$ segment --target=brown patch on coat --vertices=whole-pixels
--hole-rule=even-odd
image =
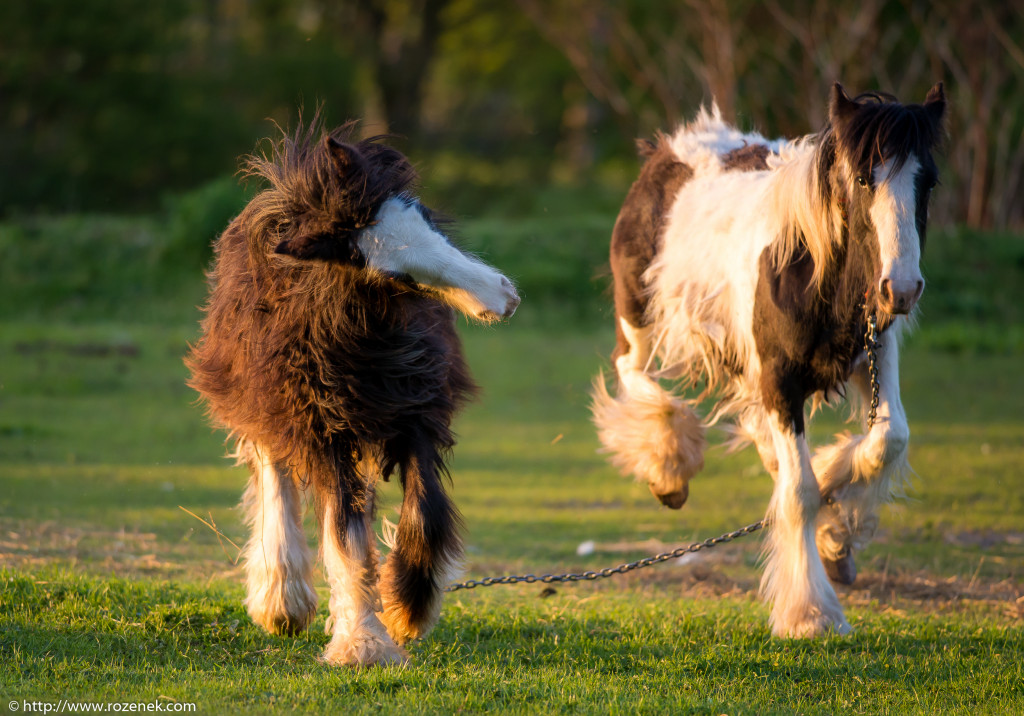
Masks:
[[[771,153],[768,146],[760,144],[747,144],[742,147],[733,150],[721,156],[721,162],[726,171],[762,171],[768,169],[767,158]]]

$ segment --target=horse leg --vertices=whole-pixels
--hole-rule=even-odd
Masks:
[[[689,404],[663,390],[646,372],[651,355],[651,328],[646,326],[637,327],[620,316],[617,333],[618,339],[615,362],[618,384],[617,394],[614,398],[609,395],[602,376],[594,383],[592,412],[600,441],[611,455],[610,461],[625,474],[631,474],[647,482],[652,493],[664,504],[674,509],[681,508],[688,496],[688,482],[703,466],[703,455],[706,445],[703,428],[698,417]]]
[[[733,450],[744,446],[748,440],[753,443],[765,468],[774,480],[777,479],[779,464],[776,456],[773,435],[767,424],[767,416],[762,409],[745,409],[737,419],[736,431],[737,435],[728,449]]]
[[[840,583],[851,584],[857,576],[853,553],[865,547],[877,530],[879,506],[890,501],[910,469],[907,460],[909,429],[899,390],[898,342],[893,335],[878,350],[875,363],[878,367],[879,402],[874,423],[865,434],[853,435],[846,433],[838,435],[834,443],[814,452],[813,465],[823,495],[828,497],[817,518],[818,549],[830,578]],[[871,387],[867,364],[864,360],[855,369],[851,383],[860,394],[865,406],[870,405]]]
[[[462,551],[460,536],[461,518],[445,490],[442,478],[446,470],[442,458],[430,442],[420,441],[419,447],[401,465],[403,501],[394,545],[384,567],[381,583],[382,619],[393,639],[400,645],[425,635],[438,620],[442,602],[442,590],[453,579]]]
[[[409,655],[392,640],[378,617],[379,599],[377,588],[378,556],[371,525],[373,506],[372,485],[364,485],[364,494],[356,495],[347,494],[340,487],[321,495],[319,501],[322,505],[322,552],[330,593],[330,617],[327,628],[332,637],[324,651],[324,660],[335,665],[368,666],[378,664],[405,664]]]
[[[766,539],[766,566],[761,585],[761,593],[773,604],[770,622],[775,636],[806,637],[819,635],[831,629],[843,634],[851,630],[818,555],[815,538],[815,522],[821,503],[819,488],[812,469],[808,446],[803,432],[793,423],[784,424],[781,419],[768,418],[767,422],[772,435],[778,466],[777,477],[767,516],[769,527]]]
[[[241,441],[238,448],[238,456],[249,465],[251,472],[250,483],[243,499],[247,522],[251,530],[251,537],[244,551],[247,580],[247,597],[245,602],[252,619],[271,633],[293,634],[306,628],[316,613],[317,597],[312,585],[312,561],[302,526],[299,493],[289,470],[281,464],[275,464],[266,450],[247,441]]]

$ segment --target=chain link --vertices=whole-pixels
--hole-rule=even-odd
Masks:
[[[555,575],[549,574],[538,576],[530,574],[524,575],[510,575],[473,580],[452,584],[446,588],[444,592],[451,592],[479,587],[523,583],[531,584],[540,582],[544,584],[598,580],[678,558],[686,554],[695,552],[729,542],[762,529],[766,523],[763,519],[737,530],[667,552],[611,567],[607,567],[600,570]]]
[[[879,403],[879,384],[878,380],[877,351],[881,346],[881,342],[877,338],[877,327],[875,311],[868,313],[864,344],[868,359],[868,369],[871,387],[871,396],[869,410],[867,418],[867,425],[869,429],[874,425],[877,415],[877,410]]]
[[[444,591],[448,592],[500,585],[541,583],[546,584],[598,580],[650,566],[726,543],[761,530],[766,524],[765,520],[760,520],[732,532],[632,562],[581,573],[549,574],[538,576],[532,574],[489,577],[479,580],[469,580],[449,585]],[[875,312],[868,313],[864,344],[868,359],[868,367],[871,385],[871,398],[868,416],[868,428],[872,427],[876,419],[879,395],[877,352],[881,345],[877,338],[877,324]]]

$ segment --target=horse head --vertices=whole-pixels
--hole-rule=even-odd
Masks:
[[[866,93],[851,99],[837,82],[832,89],[829,111],[829,128],[826,132],[834,146],[828,193],[841,205],[850,240],[863,242],[871,259],[873,274],[867,297],[869,304],[885,314],[907,314],[914,308],[925,287],[919,263],[925,241],[929,197],[939,175],[931,153],[941,138],[946,102],[942,84],[938,83],[928,92],[923,104],[901,104],[888,94]]]
[[[280,187],[285,184],[292,203],[275,214],[283,217],[271,231],[273,253],[302,261],[323,261],[352,266],[370,273],[369,280],[393,280],[435,297],[477,320],[488,321],[511,317],[520,302],[513,284],[496,270],[456,248],[442,230],[442,221],[411,192],[417,175],[405,156],[376,137],[356,142],[350,138],[354,124],[349,124],[313,142],[313,130],[286,142],[277,150],[284,158],[276,163],[258,158],[250,159],[250,170]]]

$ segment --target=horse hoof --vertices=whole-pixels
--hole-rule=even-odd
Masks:
[[[846,554],[835,560],[826,558],[823,562],[826,572],[830,580],[836,583],[844,585],[851,585],[855,580],[857,575],[857,571],[852,552],[847,551]]]
[[[685,503],[688,497],[688,487],[684,486],[682,490],[675,492],[661,494],[653,493],[662,504],[672,509],[677,510],[681,508]]]

